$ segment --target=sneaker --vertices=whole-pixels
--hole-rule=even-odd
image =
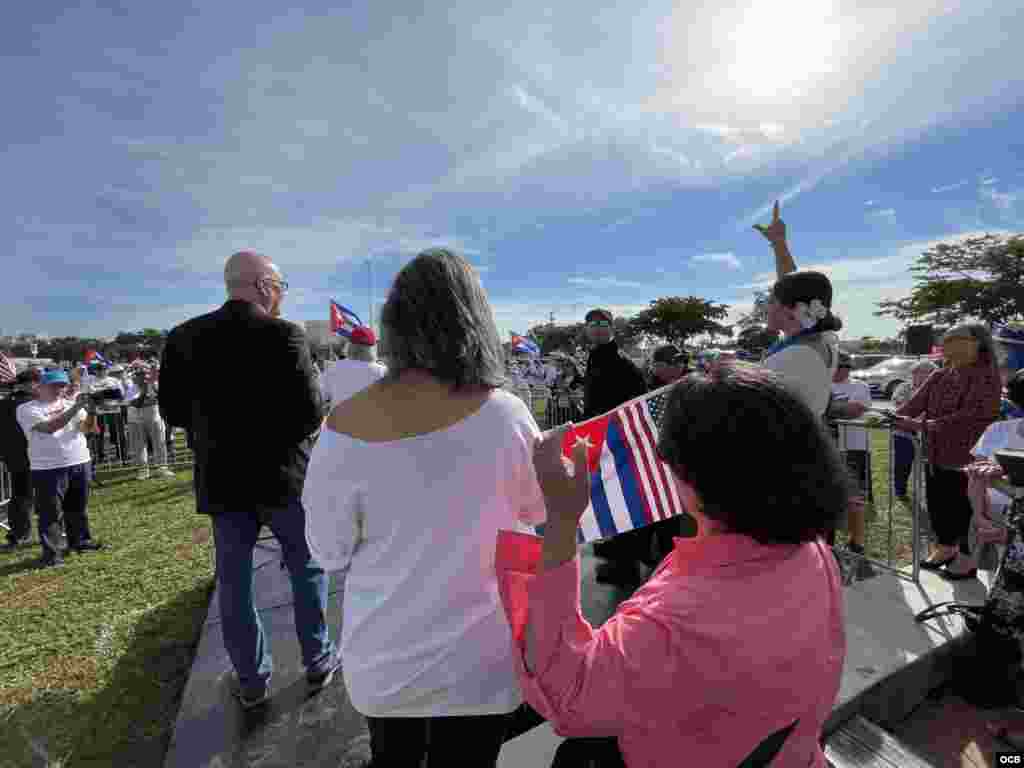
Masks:
[[[175,475],[168,467],[162,467],[156,470],[157,476],[163,478],[174,479]]]
[[[73,548],[75,552],[80,553],[94,551],[100,551],[106,548],[106,547],[103,543],[91,540],[87,540],[81,542]]]
[[[336,671],[342,666],[339,658],[335,656],[325,669],[321,669],[314,673],[307,673],[307,682],[311,690],[315,692],[321,690],[329,685],[332,681]]]
[[[54,567],[62,567],[66,562],[60,557],[47,557],[43,556],[38,562],[39,567],[43,568]]]
[[[264,704],[270,699],[270,690],[269,685],[265,685],[263,689],[260,693],[254,695],[243,692],[236,674],[232,674],[232,692],[234,696],[239,702],[243,710],[248,711]]]
[[[142,470],[136,475],[136,479],[141,481],[150,479],[150,474],[149,470]]]

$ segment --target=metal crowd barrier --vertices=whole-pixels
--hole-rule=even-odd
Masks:
[[[583,392],[554,389],[541,385],[509,384],[505,388],[520,398],[531,410],[538,424],[544,429],[550,429],[572,421],[579,421],[583,411]]]
[[[6,465],[0,460],[0,512],[4,512],[5,516],[3,520],[0,520],[0,529],[7,531],[11,531],[6,516],[6,508],[13,497],[12,479]]]
[[[915,433],[909,436],[914,446],[914,459],[908,481],[908,494],[910,498],[911,530],[911,567],[909,575],[906,570],[895,563],[896,533],[894,523],[896,506],[895,487],[895,457],[894,442],[896,429],[890,424],[879,424],[858,420],[832,420],[828,423],[838,431],[837,446],[845,462],[849,448],[850,428],[866,429],[869,459],[866,463],[862,480],[864,487],[873,490],[872,464],[877,462],[877,457],[871,457],[872,442],[870,433],[884,430],[887,434],[887,454],[888,475],[885,494],[887,505],[887,556],[885,562],[865,555],[861,556],[847,550],[841,552],[842,556],[852,561],[862,560],[915,583],[919,583],[923,524],[925,518],[926,476],[928,463],[925,443],[920,434]],[[877,513],[886,509],[882,500],[876,497],[870,502],[865,495],[865,503],[872,503]],[[852,574],[843,573],[848,584],[853,579]],[[866,531],[876,522],[865,524]]]
[[[127,418],[126,408],[122,408],[116,412],[106,413],[98,413],[97,416],[109,420],[104,438],[105,450],[102,462],[97,455],[98,435],[89,435],[89,445],[97,472],[105,472],[121,470],[137,470],[142,469],[134,464],[135,447],[133,444],[135,437]],[[183,430],[167,428],[166,436],[168,460],[167,466],[172,469],[184,469],[192,467],[193,461],[191,449],[183,445]],[[113,441],[111,432],[116,432],[119,436],[118,441]],[[152,467],[153,457],[151,452],[149,458]]]

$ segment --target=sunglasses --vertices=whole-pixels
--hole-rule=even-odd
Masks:
[[[588,327],[611,327],[612,323],[606,320],[592,320],[587,322]]]

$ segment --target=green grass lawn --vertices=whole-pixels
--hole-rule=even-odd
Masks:
[[[161,766],[212,589],[212,542],[208,519],[195,513],[191,471],[178,470],[175,480],[108,480],[105,488],[94,488],[89,510],[93,535],[110,546],[103,552],[67,556],[64,568],[36,569],[40,546],[0,554],[0,768],[39,766]]]

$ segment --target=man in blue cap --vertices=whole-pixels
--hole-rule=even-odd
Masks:
[[[16,412],[17,421],[26,436],[35,497],[35,506],[39,516],[39,534],[43,552],[42,562],[44,566],[62,565],[64,553],[61,544],[62,521],[65,527],[70,550],[81,553],[103,549],[102,545],[92,540],[87,513],[90,483],[90,468],[91,458],[85,434],[87,394],[70,400],[66,395],[70,382],[65,371],[55,370],[43,373],[34,399],[19,406]]]

